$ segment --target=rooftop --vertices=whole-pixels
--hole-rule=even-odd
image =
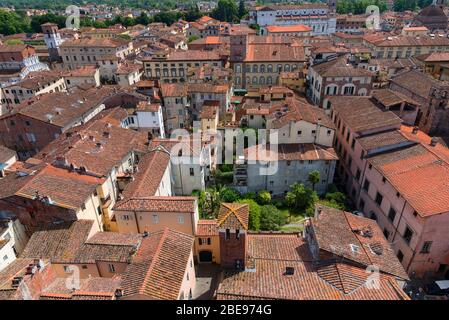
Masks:
[[[122,280],[123,296],[125,297],[129,296],[142,295],[152,299],[157,299],[178,300],[185,273],[192,250],[194,239],[192,236],[165,228],[159,232],[155,232],[144,238],[131,263],[127,268]]]
[[[386,127],[399,127],[402,122],[402,120],[391,111],[382,110],[376,106],[371,97],[361,96],[352,96],[348,97],[342,96],[334,96],[329,98],[331,103],[331,107],[348,126],[353,132],[361,132]]]

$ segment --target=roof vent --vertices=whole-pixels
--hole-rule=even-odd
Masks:
[[[417,134],[419,130],[419,127],[415,126],[414,126],[412,130],[412,134]]]
[[[10,285],[14,288],[17,288],[19,286],[23,279],[23,277],[17,276],[19,277],[14,277],[12,280],[12,284]]]
[[[145,232],[144,230],[143,235],[144,238],[149,236],[149,234],[146,230]]]
[[[434,137],[432,137],[430,144],[430,146],[436,146],[438,143],[438,138]]]

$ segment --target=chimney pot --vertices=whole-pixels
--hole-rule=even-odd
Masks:
[[[438,142],[438,138],[434,137],[431,139],[430,145],[432,146],[436,146]]]

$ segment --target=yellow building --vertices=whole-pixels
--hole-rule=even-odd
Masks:
[[[203,109],[200,116],[201,122],[201,130],[204,132],[208,131],[211,132],[216,132],[218,124],[219,114],[219,106],[217,105],[203,105]]]
[[[305,82],[304,75],[301,71],[298,71],[294,72],[283,72],[280,74],[279,83],[280,86],[285,86],[293,90],[299,91],[302,92],[304,91],[304,84]]]
[[[220,246],[218,228],[217,220],[198,220],[197,232],[195,238],[195,257],[198,262],[212,262],[220,265]]]

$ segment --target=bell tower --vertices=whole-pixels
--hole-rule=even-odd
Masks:
[[[60,44],[64,41],[61,38],[57,24],[51,23],[46,23],[41,25],[42,31],[44,35],[44,40],[49,52],[51,62],[60,60],[59,48]]]

